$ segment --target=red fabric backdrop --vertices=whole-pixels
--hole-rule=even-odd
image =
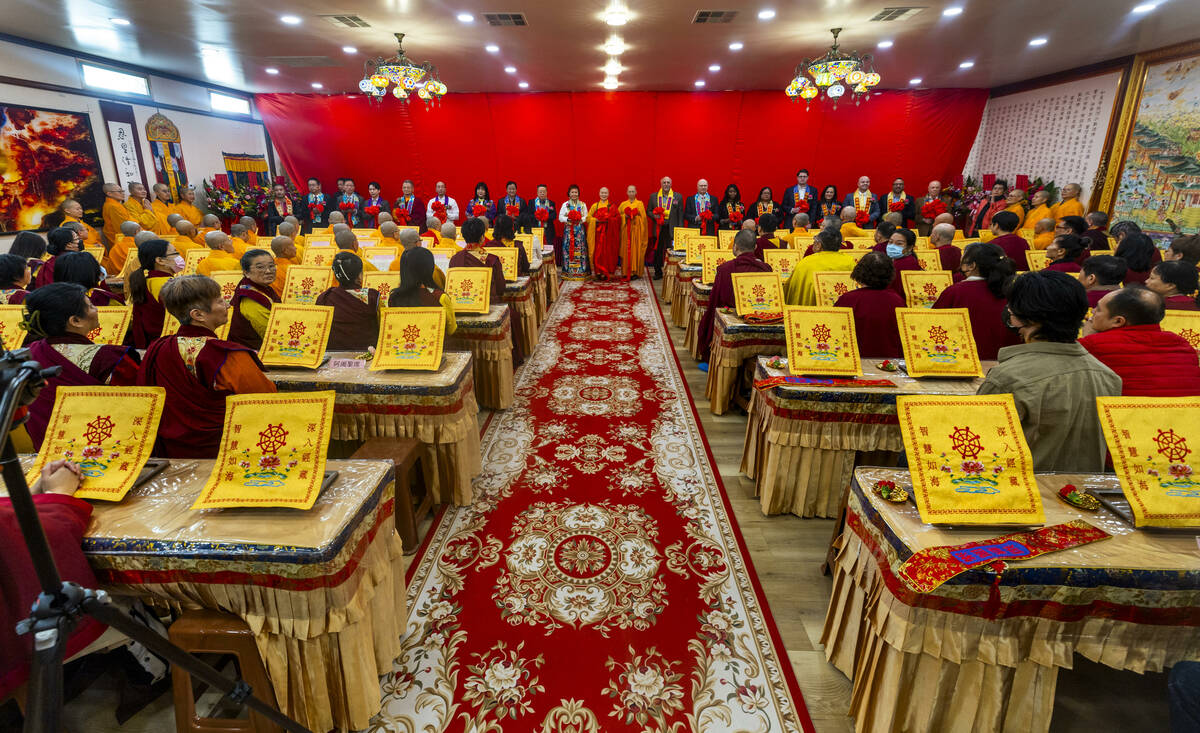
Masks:
[[[770,185],[778,202],[799,167],[810,169],[810,183],[819,188],[833,182],[842,198],[863,174],[872,177],[872,190],[886,193],[894,176],[904,176],[910,194],[920,195],[931,178],[947,182],[962,171],[978,128],[988,92],[982,89],[945,89],[924,91],[885,91],[859,107],[846,102],[833,111],[826,103],[793,104],[780,92],[610,92],[522,94],[450,94],[435,108],[387,98],[381,106],[359,97],[262,93],[255,99],[289,177],[301,187],[310,175],[319,178],[328,193],[338,177],[353,176],[359,192],[365,194],[368,180],[379,180],[389,201],[399,196],[402,179],[413,178],[419,194],[428,199],[437,180],[445,180],[450,194],[463,204],[479,179],[488,182],[493,199],[502,196],[505,180],[516,180],[522,197],[531,197],[538,182],[549,185],[551,198],[561,202],[570,183],[580,184],[584,201],[595,202],[599,186],[609,186],[615,199],[623,199],[625,186],[635,184],[643,201],[666,174],[685,195],[694,192],[696,180],[704,176],[718,197],[729,182],[738,183],[744,199],[752,200],[761,186]]]

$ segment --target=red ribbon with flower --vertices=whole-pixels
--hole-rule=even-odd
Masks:
[[[582,214],[579,210],[571,209],[567,216],[568,224],[570,231],[570,239],[569,256],[574,260],[576,248],[576,228],[582,218]]]
[[[399,226],[404,226],[408,224],[410,215],[410,212],[406,209],[398,207],[392,210],[392,217]]]
[[[664,213],[663,207],[659,206],[652,209],[652,214],[655,220],[660,223],[663,221]]]
[[[314,212],[319,215],[323,213],[325,209],[324,203],[318,202],[309,205],[310,212]]]
[[[475,204],[472,208],[472,216],[479,217],[485,215],[488,209],[484,206],[479,204]]]
[[[344,212],[353,210],[356,208],[356,204],[351,201],[343,201],[338,204],[339,209]]]
[[[870,215],[869,211],[857,211],[855,218],[855,222],[858,226],[863,227],[867,226],[870,221]]]
[[[941,199],[935,199],[926,202],[921,208],[921,214],[924,219],[931,220],[941,214],[949,212],[947,206]]]
[[[519,207],[515,205],[507,205],[505,211],[507,216],[516,219],[519,215]]]
[[[548,209],[540,209],[540,208],[535,211],[535,217],[538,222],[543,225],[547,223],[549,215]]]
[[[364,207],[364,213],[373,218],[377,216],[381,212],[381,207],[377,205],[371,205]]]
[[[705,209],[699,213],[699,218],[702,224],[702,226],[707,227],[707,225],[713,218],[713,214],[711,210]]]
[[[433,211],[434,217],[444,224],[447,220],[446,205],[442,202],[435,200],[431,206],[431,210]]]
[[[732,224],[736,226],[740,224],[744,218],[743,210],[739,209],[732,209],[729,214],[729,220]]]

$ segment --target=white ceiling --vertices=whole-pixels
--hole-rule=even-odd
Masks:
[[[325,92],[355,92],[366,55],[389,55],[395,51],[394,32],[406,32],[405,49],[415,61],[433,61],[451,91],[517,92],[519,81],[529,81],[529,91],[599,90],[606,56],[600,47],[613,31],[622,36],[630,48],[622,56],[621,90],[693,89],[696,79],[706,79],[708,89],[783,89],[801,58],[821,54],[831,41],[829,28],[841,26],[843,48],[874,53],[883,88],[904,88],[917,76],[925,87],[993,87],[1192,39],[1200,26],[1200,0],[1163,0],[1152,13],[1131,13],[1133,6],[1160,0],[934,0],[907,21],[870,22],[883,7],[920,4],[891,0],[758,0],[752,3],[739,0],[627,0],[633,17],[625,27],[609,28],[601,18],[609,0],[371,0],[361,2],[310,0],[6,0],[0,32],[253,92],[312,92],[312,82],[322,82]],[[520,12],[527,17],[528,27],[491,27],[482,19],[482,12]],[[728,24],[695,25],[692,20],[698,10],[734,10],[739,14]],[[319,16],[346,13],[359,15],[370,28],[338,28]],[[290,67],[272,56],[326,57],[332,66]],[[774,20],[760,21],[756,14],[766,7],[777,11]],[[299,25],[284,25],[278,19],[288,13],[302,18]],[[455,19],[463,11],[477,16],[469,25]],[[964,8],[956,18],[942,15],[951,5]],[[1047,44],[1030,48],[1030,39],[1045,36]],[[875,49],[882,39],[895,43],[889,50]],[[129,19],[128,27],[111,24],[113,17]],[[746,44],[740,52],[728,50],[734,40]],[[501,48],[495,55],[483,51],[492,42]],[[966,59],[976,63],[969,71],[957,68]],[[347,44],[359,49],[355,56],[341,51]],[[505,64],[517,67],[515,75],[503,72]],[[273,77],[264,70],[271,65],[281,70]]]

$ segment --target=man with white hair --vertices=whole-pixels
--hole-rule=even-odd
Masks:
[[[716,210],[716,202],[708,191],[709,185],[706,179],[700,179],[697,183],[697,193],[688,199],[685,206],[684,219],[687,227],[700,229],[702,236],[715,236],[718,223],[718,218]]]
[[[842,218],[844,222],[855,222],[860,228],[873,227],[881,215],[879,197],[870,191],[870,178],[866,176],[860,176],[856,190],[846,195],[843,203],[845,207],[850,207],[854,209],[854,215],[848,219],[843,212]]]
[[[459,206],[455,199],[447,194],[446,184],[442,181],[437,181],[435,185],[435,196],[431,198],[427,205],[426,212],[427,217],[434,217],[435,213],[434,203],[439,203],[443,206],[447,222],[454,222],[458,220],[459,214]]]
[[[950,199],[949,195],[943,195],[941,181],[935,180],[929,182],[926,194],[914,201],[915,222],[919,236],[930,236],[935,217],[949,210]]]
[[[942,269],[958,275],[962,251],[953,243],[955,236],[955,229],[954,224],[940,223],[933,226],[929,238],[929,245],[938,252]]]
[[[660,181],[660,189],[650,197],[647,206],[649,222],[649,244],[646,265],[654,267],[654,279],[661,279],[666,250],[673,245],[673,232],[675,227],[681,226],[683,222],[684,208],[681,194],[672,190],[672,179],[665,175]]]

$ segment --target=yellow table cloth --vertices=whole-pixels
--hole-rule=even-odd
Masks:
[[[668,250],[665,254],[661,287],[661,296],[664,303],[671,304],[675,294],[675,281],[678,269],[687,254],[683,251],[679,250]]]
[[[444,342],[447,350],[468,351],[472,354],[476,398],[479,405],[493,410],[506,409],[512,404],[514,397],[514,374],[512,359],[511,311],[505,304],[493,305],[487,314],[456,314],[457,331]]]
[[[465,505],[472,501],[471,479],[480,472],[480,449],[472,354],[465,352],[445,352],[440,369],[434,372],[412,371],[368,371],[366,367],[333,367],[330,363],[316,370],[270,368],[266,373],[280,391],[318,391],[331,389],[337,391],[332,436],[336,440],[363,441],[378,437],[414,438],[422,443],[425,485],[437,501]],[[354,352],[329,352],[333,359],[355,357]]]
[[[909,485],[906,470],[861,467],[854,472],[845,529],[837,540],[833,589],[821,639],[828,660],[854,681],[850,711],[858,731],[1045,731],[1049,730],[1058,668],[1072,668],[1074,654],[1119,670],[1160,671],[1184,660],[1200,660],[1200,562],[1194,534],[1138,531],[1105,510],[1086,512],[1062,503],[1055,495],[1068,482],[1082,488],[1119,487],[1115,475],[1038,474],[1047,525],[1082,519],[1113,535],[1109,539],[1008,564],[999,582],[999,604],[988,601],[995,573],[986,567],[968,571],[927,594],[913,592],[898,579],[897,568],[911,555],[927,548],[989,539],[1012,530],[939,528],[923,524],[913,503],[888,504],[869,489],[878,479]]]
[[[521,329],[522,350],[526,357],[531,354],[537,343],[538,335],[538,324],[535,306],[533,300],[534,295],[532,279],[528,276],[518,277],[515,282],[506,284],[503,299],[511,308],[513,313],[512,317],[518,319]]]
[[[543,248],[542,266],[545,271],[546,285],[547,306],[560,298],[560,278],[558,269],[556,264],[552,247],[548,248]]]
[[[671,321],[675,326],[687,328],[686,311],[689,304],[692,283],[699,280],[702,274],[702,268],[697,265],[687,265],[681,264],[676,271],[674,296],[671,301]]]
[[[707,308],[712,287],[701,283],[699,278],[694,278],[690,284],[684,320],[685,324],[685,335],[684,342],[685,348],[698,362],[701,358],[698,334],[699,330],[699,325]]]
[[[533,288],[533,299],[537,325],[538,329],[545,323],[547,310],[546,275],[546,268],[540,260],[530,261],[530,277]]]
[[[755,482],[763,514],[791,513],[803,517],[837,517],[855,465],[895,465],[903,446],[896,414],[896,397],[900,395],[974,395],[983,379],[916,379],[899,372],[885,372],[876,366],[882,359],[862,359],[863,379],[890,379],[897,387],[835,386],[786,384],[764,390],[753,389],[744,442],[741,471]],[[754,381],[788,374],[787,369],[772,369],[766,365],[767,357],[758,357],[755,362]],[[996,362],[983,362],[985,372]]]

